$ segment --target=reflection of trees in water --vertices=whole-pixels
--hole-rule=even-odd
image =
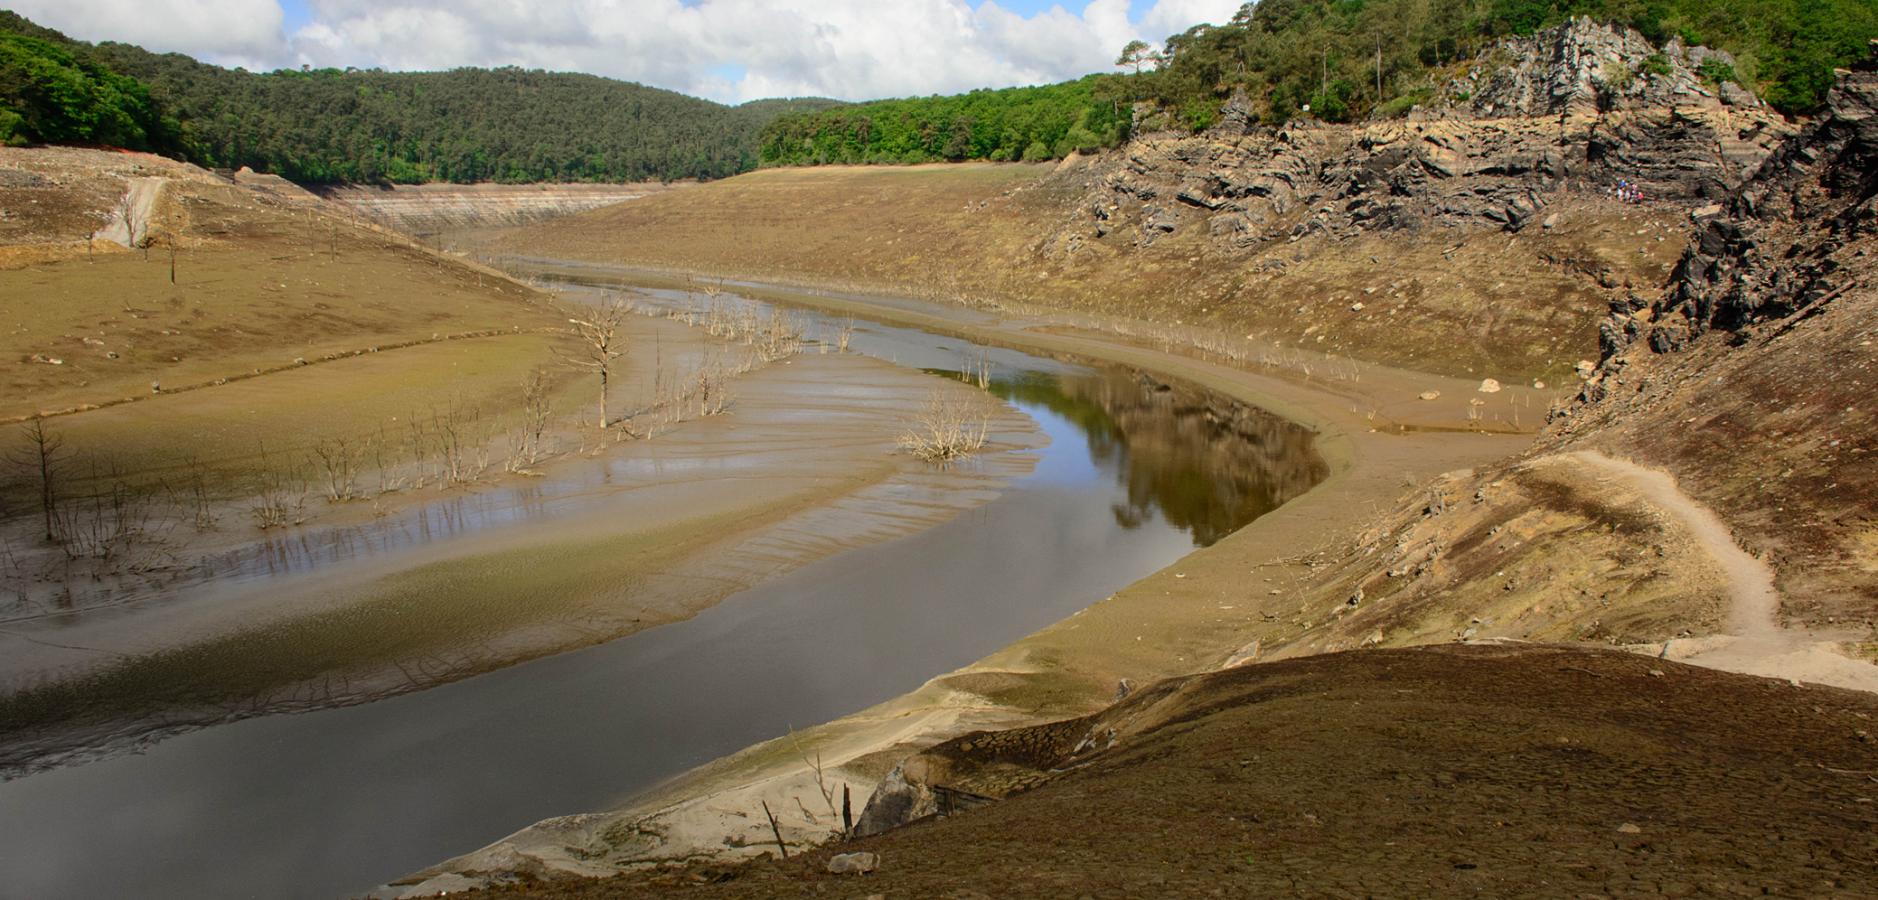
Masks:
[[[1120,371],[1084,376],[1036,376],[992,386],[1003,397],[1043,405],[1084,429],[1093,458],[1114,463],[1128,500],[1114,508],[1117,521],[1125,527],[1136,527],[1158,511],[1170,523],[1191,532],[1197,545],[1206,546],[1309,489],[1327,476],[1327,465],[1314,450],[1310,431],[1269,413],[1198,391],[1159,383],[1146,377]]]

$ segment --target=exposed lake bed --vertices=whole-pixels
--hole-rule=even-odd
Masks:
[[[162,860],[175,860],[178,893],[204,876],[186,860],[234,853],[255,865],[226,867],[227,887],[313,897],[360,889],[548,815],[626,796],[750,743],[878,703],[1075,611],[1278,504],[1322,476],[1306,431],[1266,416],[1270,435],[1290,435],[1271,448],[1229,439],[1195,396],[1118,370],[1103,371],[891,327],[862,324],[854,336],[855,353],[894,359],[908,379],[946,384],[920,369],[958,369],[966,356],[988,364],[987,386],[1023,418],[999,426],[990,452],[951,470],[916,468],[897,482],[793,513],[794,524],[744,542],[812,559],[795,545],[819,542],[820,560],[773,579],[786,565],[748,572],[755,584],[687,621],[438,687],[348,708],[239,722],[171,738],[141,753],[25,777],[0,788],[20,861],[44,860],[45,891],[89,893],[133,877],[144,892],[163,895]],[[107,809],[123,809],[132,784],[165,796],[186,792],[296,821],[293,836],[243,826],[241,816],[124,823],[122,866],[88,867],[92,881],[77,886],[53,849],[74,843],[56,822],[94,828]],[[719,466],[748,454],[676,449],[695,425],[707,431],[739,422],[738,414],[684,426],[643,445],[669,474],[712,458]],[[881,391],[878,362],[832,354],[800,357],[791,378],[828,363],[871,373],[865,390]],[[491,787],[485,773],[538,753],[549,770]],[[384,828],[340,827],[385,795],[409,800],[372,815]],[[668,562],[658,573],[669,584],[708,576]],[[283,798],[274,786],[311,778],[326,784]],[[393,737],[423,751],[422,763],[379,743]],[[1259,475],[1285,459],[1286,477],[1273,483]],[[578,533],[596,520],[573,517],[565,529]],[[285,756],[265,749],[285,743],[300,748]],[[792,396],[814,394],[799,383],[784,386]],[[179,808],[150,796],[150,809]],[[881,676],[852,679],[855,667]],[[897,398],[902,413],[917,398]]]

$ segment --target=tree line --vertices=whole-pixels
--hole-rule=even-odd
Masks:
[[[180,54],[157,54],[123,43],[86,44],[0,11],[0,140],[89,142],[169,153],[207,167],[248,167],[309,183],[626,181],[722,178],[755,167],[759,131],[777,114],[833,106],[831,100],[770,100],[731,107],[678,93],[589,75],[502,68],[408,73],[345,69],[291,70],[257,73],[208,65]]]
[[[1211,124],[1224,98],[1243,91],[1261,119],[1281,123],[1308,106],[1314,116],[1336,122],[1399,115],[1432,95],[1438,71],[1502,38],[1529,34],[1579,16],[1630,27],[1660,47],[1672,38],[1729,51],[1737,64],[1706,66],[1704,77],[1738,82],[1789,116],[1810,113],[1821,106],[1833,82],[1833,70],[1865,56],[1868,41],[1878,36],[1878,5],[1866,0],[1265,0],[1243,6],[1227,24],[1217,27],[1201,25],[1169,38],[1154,58],[1155,68],[1127,78],[1130,96],[1159,103],[1192,128]]]
[[[144,84],[41,37],[6,29],[0,18],[0,145],[21,145],[33,142],[98,143],[139,149],[174,152],[180,148],[180,124],[172,117],[165,115]]]
[[[1878,31],[1878,4],[1867,0],[1266,0],[1243,6],[1225,25],[1200,25],[1167,39],[1159,49],[1131,43],[1116,64],[1125,71],[1048,85],[846,105],[819,99],[762,101],[730,107],[676,93],[592,76],[504,68],[418,73],[326,69],[253,73],[116,43],[87,45],[0,10],[0,143],[86,142],[163,152],[214,168],[247,166],[306,182],[636,181],[726,177],[762,165],[1048,159],[1115,146],[1128,137],[1135,103],[1149,103],[1165,124],[1199,130],[1214,124],[1226,99],[1243,94],[1258,121],[1282,124],[1308,107],[1313,116],[1336,122],[1399,115],[1432,97],[1441,71],[1505,36],[1528,34],[1580,14],[1632,27],[1659,45],[1673,38],[1728,50],[1737,64],[1705,66],[1705,78],[1739,82],[1788,115],[1809,113],[1822,104],[1837,68],[1860,58]]]
[[[760,134],[760,160],[763,165],[809,165],[839,163],[916,163],[965,160],[1038,161],[1114,147],[1127,137],[1130,112],[1108,78],[1092,76],[1075,81],[1043,86],[974,91],[958,95],[876,101],[783,116],[770,123]]]
[[[1790,116],[1817,111],[1833,81],[1833,69],[1859,59],[1878,32],[1878,4],[1867,0],[1264,0],[1244,5],[1225,25],[1197,25],[1154,48],[1138,40],[1121,49],[1116,73],[1048,86],[874,102],[782,116],[763,130],[760,149],[761,164],[904,163],[968,159],[1053,159],[1074,151],[1113,146],[1128,135],[1134,103],[1146,103],[1160,114],[1158,124],[1200,130],[1215,124],[1226,100],[1243,94],[1256,120],[1279,125],[1303,112],[1334,122],[1398,116],[1433,97],[1440,72],[1508,36],[1527,35],[1579,15],[1630,27],[1660,46],[1673,38],[1730,51],[1737,64],[1707,63],[1700,74],[1712,81],[1735,81]]]

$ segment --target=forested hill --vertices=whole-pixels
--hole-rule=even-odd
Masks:
[[[758,133],[776,115],[831,106],[828,100],[770,100],[732,107],[660,89],[587,75],[506,69],[416,73],[346,70],[251,72],[208,65],[179,54],[155,54],[126,44],[77,42],[0,10],[0,142],[89,142],[166,152],[209,167],[250,167],[305,182],[636,181],[726,177],[755,167]]]
[[[1509,35],[1527,35],[1579,15],[1632,28],[1660,46],[1672,40],[1729,51],[1735,65],[1705,64],[1703,77],[1746,86],[1785,114],[1807,114],[1821,105],[1836,68],[1864,57],[1867,41],[1878,37],[1878,2],[1871,0],[1334,0],[1265,0],[1244,6],[1227,24],[1195,26],[1155,49],[1139,43],[1118,49],[1123,73],[1040,87],[866,103],[781,117],[765,130],[761,146],[765,166],[848,162],[916,162],[964,159],[1048,159],[1126,138],[1131,104],[1144,100],[1160,111],[1153,124],[1200,130],[1213,124],[1227,99],[1242,94],[1251,115],[1266,123],[1280,124],[1309,107],[1313,116],[1335,122],[1400,115],[1434,95],[1440,81],[1470,64],[1494,64],[1481,53]]]
[[[1111,78],[1092,76],[1076,81],[1044,86],[972,91],[967,94],[879,101],[781,116],[764,129],[761,140],[761,160],[764,165],[797,165],[835,163],[916,163],[970,159],[1001,161],[1035,161],[1059,158],[1072,152],[1111,148],[1127,137],[1130,109]]]

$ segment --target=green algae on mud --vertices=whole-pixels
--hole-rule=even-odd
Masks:
[[[0,697],[0,730],[12,733],[103,718],[147,715],[163,709],[226,710],[245,703],[268,702],[272,693],[327,679],[319,689],[336,701],[365,699],[399,689],[369,691],[347,698],[351,677],[368,683],[387,666],[397,666],[408,680],[403,690],[519,660],[468,656],[440,671],[426,670],[424,660],[439,660],[494,640],[515,628],[589,613],[599,617],[620,616],[648,573],[689,551],[721,538],[746,518],[738,513],[688,521],[666,529],[523,547],[439,561],[387,576],[369,588],[357,602],[135,657],[77,679],[51,682]],[[628,630],[656,623],[630,617],[613,625]],[[592,642],[619,635],[595,631]],[[398,665],[415,661],[417,672]],[[295,697],[274,699],[288,706]]]
[[[700,420],[650,442],[631,442],[593,459],[571,458],[498,490],[484,504],[464,506],[457,491],[362,526],[273,539],[259,556],[207,563],[201,587],[112,610],[74,611],[7,632],[4,639],[30,654],[11,673],[22,689],[0,698],[0,730],[16,736],[0,754],[2,766],[37,766],[95,742],[108,751],[128,729],[189,727],[259,714],[357,703],[459,679],[537,657],[602,642],[685,617],[751,584],[826,554],[940,521],[986,497],[1025,457],[974,475],[933,475],[890,451],[901,410],[936,388],[973,390],[860,357],[810,356],[741,379],[737,414]],[[1022,449],[1035,424],[1010,410],[994,416],[996,447]],[[941,476],[959,495],[942,503],[921,500],[943,485],[920,483]],[[408,534],[403,543],[386,543],[383,534]],[[807,433],[803,421],[824,423]]]

